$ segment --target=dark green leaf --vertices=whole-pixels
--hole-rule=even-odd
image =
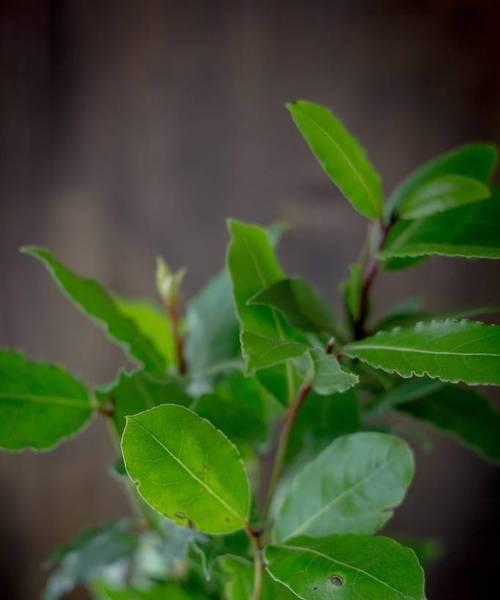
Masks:
[[[361,427],[357,397],[352,388],[343,394],[334,394],[330,396],[321,396],[314,393],[309,395],[297,418],[289,439],[287,458],[288,462],[294,462],[310,458],[322,450],[337,437],[357,431]]]
[[[185,349],[185,353],[190,375],[196,381],[196,391],[207,391],[213,379],[213,370],[219,370],[225,364],[230,365],[241,358],[239,335],[239,325],[237,320],[231,292],[231,283],[228,273],[224,271],[211,280],[195,299],[189,304],[187,312],[187,328],[188,332]]]
[[[63,441],[76,435],[89,421],[94,411],[89,394],[84,385],[73,376],[59,366],[30,361],[21,354],[0,349],[0,447],[9,450],[21,450],[25,449],[46,450],[54,447]]]
[[[455,208],[484,200],[491,195],[490,188],[477,180],[459,175],[445,175],[428,181],[418,188],[404,199],[398,210],[399,217],[405,219],[420,219]]]
[[[283,501],[277,512],[275,534],[277,540],[281,542],[300,535],[323,536],[332,533],[373,533],[382,527],[392,516],[393,508],[401,503],[413,476],[414,464],[411,452],[405,442],[395,436],[372,432],[362,432],[338,438],[310,463],[306,464],[289,485]]]
[[[121,435],[125,426],[125,418],[162,404],[177,404],[189,407],[192,401],[191,397],[184,391],[178,380],[171,378],[159,379],[139,370],[133,373],[121,372],[117,381],[113,383],[107,388],[98,391],[97,396],[103,402],[108,402],[112,408],[113,412],[112,417],[119,435]]]
[[[500,220],[500,194],[499,190],[493,190],[492,198],[475,204],[458,208],[420,220],[399,222],[392,229],[380,254],[381,260],[396,258],[415,257],[431,255],[438,255],[456,257],[492,259],[500,259],[500,237],[498,233],[498,224]]]
[[[87,531],[82,534],[72,543],[63,547],[54,554],[49,561],[53,564],[58,563],[56,570],[50,576],[43,596],[44,600],[56,600],[70,591],[76,586],[98,578],[106,567],[129,558],[137,548],[137,537],[128,531],[128,526],[126,522],[117,522],[104,525]]]
[[[360,264],[356,263],[350,266],[350,272],[349,277],[342,286],[342,291],[345,304],[348,310],[349,315],[352,321],[355,321],[359,318],[361,306],[361,296],[363,284],[363,270]]]
[[[331,310],[311,285],[301,278],[293,277],[281,280],[260,292],[248,302],[252,305],[266,304],[279,311],[291,326],[308,331],[325,332],[333,332],[336,328]]]
[[[265,553],[271,575],[289,588],[302,600],[331,600],[338,597],[344,600],[425,600],[423,572],[413,551],[400,545],[389,538],[351,535],[347,536],[331,536],[315,539],[305,537],[294,540],[288,545],[271,546],[267,548]]]
[[[403,329],[395,329],[389,332],[380,332],[373,336],[347,345],[344,350],[347,355],[389,372],[395,372],[404,377],[427,376],[451,382],[461,381],[469,384],[500,385],[500,326],[488,325],[472,321],[445,320],[418,324],[414,327]]]
[[[82,311],[102,326],[112,338],[118,342],[130,355],[143,364],[147,370],[156,374],[163,374],[166,369],[166,359],[150,339],[146,337],[133,320],[122,312],[113,298],[99,283],[91,279],[85,279],[77,275],[56,260],[48,250],[35,247],[23,248],[24,253],[29,254],[39,259],[47,268],[57,283]]]
[[[388,212],[392,213],[408,198],[415,194],[417,190],[430,181],[436,178],[448,175],[459,175],[472,178],[484,183],[488,183],[494,172],[497,162],[497,150],[492,144],[471,144],[463,146],[444,154],[425,164],[413,173],[398,186],[388,201]]]
[[[311,380],[311,386],[319,395],[330,395],[336,393],[343,393],[360,382],[358,376],[342,369],[336,357],[318,349],[314,349],[309,352],[313,365],[313,374]]]
[[[487,399],[470,389],[460,386],[442,384],[434,387],[429,385],[421,387],[419,396],[414,389],[413,400],[407,393],[405,401],[401,402],[404,392],[400,396],[400,401],[397,405],[398,410],[431,424],[440,430],[451,435],[464,444],[488,459],[500,463],[500,414]]]
[[[226,437],[210,423],[185,407],[174,405],[162,405],[128,418],[122,440],[122,448],[127,471],[144,500],[159,512],[181,525],[192,526],[205,533],[220,534],[230,533],[244,527],[248,519],[250,499],[249,484],[238,451]]]
[[[296,125],[326,173],[358,212],[370,219],[377,219],[382,213],[383,199],[380,176],[368,159],[364,150],[356,139],[352,136],[338,119],[326,108],[318,104],[303,100],[299,100],[286,105]]]

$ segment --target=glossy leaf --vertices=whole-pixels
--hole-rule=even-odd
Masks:
[[[112,418],[120,436],[125,428],[126,417],[133,415],[162,404],[177,404],[188,407],[192,401],[191,397],[184,391],[179,381],[173,378],[156,378],[142,371],[131,373],[121,372],[115,382],[108,387],[97,391],[98,398],[112,409]]]
[[[464,382],[469,384],[500,385],[500,326],[488,325],[472,321],[445,320],[420,323],[413,327],[378,333],[374,336],[347,345],[344,350],[348,356],[359,359],[375,368],[397,373],[403,377],[426,376],[450,382]]]
[[[394,507],[400,504],[413,477],[414,465],[412,454],[405,442],[395,436],[373,432],[362,432],[338,438],[315,459],[306,465],[291,482],[284,500],[277,513],[275,531],[276,539],[281,542],[300,535],[306,535],[318,537],[332,533],[373,533],[382,527],[391,517]]]
[[[246,559],[238,556],[226,555],[221,558],[221,564],[224,572],[228,574],[229,578],[224,588],[225,600],[249,600],[252,596],[254,581],[254,565]],[[272,579],[266,571],[263,576],[264,582],[260,600],[296,600],[297,596],[291,592],[288,588]]]
[[[413,417],[427,422],[445,433],[449,434],[468,447],[490,460],[496,462],[500,462],[500,414],[487,399],[470,389],[460,386],[442,384],[436,387],[426,386],[421,388],[421,395],[414,394],[414,400],[397,403],[397,409]]]
[[[89,421],[93,413],[93,408],[89,394],[85,386],[73,376],[59,366],[29,360],[22,354],[0,349],[0,448],[8,450],[47,450],[76,435]]]
[[[450,175],[456,175],[468,177],[484,183],[488,183],[494,172],[497,162],[497,151],[494,145],[488,144],[470,144],[455,149],[436,158],[425,164],[414,172],[399,185],[391,196],[388,202],[388,212],[392,212],[396,209],[408,198],[412,197],[419,189],[430,181],[439,177]]]
[[[405,219],[420,219],[438,213],[486,199],[491,195],[489,187],[475,179],[459,175],[445,175],[430,180],[415,190],[413,194],[408,195],[401,204],[398,211],[399,217]]]
[[[85,279],[76,274],[57,261],[47,249],[34,247],[23,248],[24,253],[32,255],[43,263],[59,286],[63,289],[71,300],[86,314],[102,326],[110,336],[121,345],[128,354],[144,365],[147,370],[156,374],[163,374],[166,369],[166,359],[149,338],[145,336],[133,320],[122,312],[113,298],[99,283],[92,279]]]
[[[383,199],[380,176],[368,159],[364,150],[356,139],[351,135],[340,121],[326,108],[318,104],[303,100],[299,100],[286,105],[296,125],[326,173],[358,212],[370,219],[375,219],[382,214]]]
[[[190,376],[196,383],[196,391],[208,391],[214,376],[215,371],[220,372],[226,364],[230,368],[234,361],[241,360],[239,333],[239,326],[231,293],[231,282],[228,274],[225,270],[219,274],[208,283],[189,305],[187,311],[187,337],[185,351]]]
[[[170,321],[165,312],[160,309],[156,304],[147,300],[140,300],[114,296],[114,299],[120,310],[127,316],[132,319],[145,336],[152,340],[158,350],[162,353],[169,364],[175,364],[177,359],[175,347],[175,342]]]
[[[243,528],[248,518],[250,498],[248,481],[238,451],[226,437],[210,423],[185,407],[173,405],[162,405],[128,418],[122,440],[122,448],[127,471],[144,500],[160,513],[181,525],[192,526],[205,533],[220,534],[229,533]]]
[[[289,324],[303,330],[321,332],[333,332],[335,328],[334,318],[330,308],[322,299],[314,288],[306,281],[298,277],[293,277],[280,280],[260,292],[248,302],[253,305],[267,305],[279,311]]]
[[[50,559],[50,564],[58,564],[57,569],[50,575],[42,600],[56,600],[69,592],[78,585],[86,583],[102,575],[105,568],[131,557],[135,551],[138,543],[137,536],[130,532],[126,522],[117,522],[103,525],[84,532],[72,543],[59,549]]]
[[[287,545],[271,546],[267,548],[265,553],[270,574],[277,580],[286,585],[302,600],[330,600],[335,597],[344,600],[425,600],[423,572],[413,551],[400,545],[389,538],[351,535],[347,536],[332,536],[316,539],[304,537],[295,539]]]
[[[247,331],[243,331],[241,335],[242,344],[247,358],[247,366],[249,370],[258,370],[267,368],[304,354],[310,347],[303,343],[284,339],[272,338],[257,335]]]
[[[497,225],[500,220],[500,194],[499,190],[493,190],[491,199],[458,208],[423,219],[412,221],[402,221],[396,224],[390,232],[383,249],[380,253],[380,259],[385,260],[395,258],[416,257],[432,255],[438,255],[454,257],[496,259],[500,258],[500,238]]]

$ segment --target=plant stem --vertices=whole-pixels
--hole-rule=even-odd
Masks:
[[[366,327],[366,322],[368,318],[370,293],[379,271],[379,260],[377,254],[383,247],[394,222],[392,219],[385,225],[381,220],[374,225],[378,228],[378,235],[379,239],[374,252],[373,249],[368,250],[366,258],[366,266],[364,272],[364,279],[361,292],[360,305],[360,313],[353,326],[354,332],[354,337],[357,341],[367,336]],[[366,247],[370,248],[370,244],[368,239]]]
[[[166,306],[168,314],[170,318],[176,347],[176,351],[178,370],[181,375],[187,374],[187,366],[184,355],[184,337],[181,332],[181,320],[177,303],[174,304],[169,304]]]
[[[271,505],[276,489],[277,485],[282,473],[290,436],[293,426],[302,406],[307,398],[311,390],[311,384],[304,384],[300,389],[297,397],[294,403],[290,405],[280,434],[272,471],[271,480],[269,485],[264,513],[264,523],[267,525]]]
[[[254,549],[254,580],[252,596],[252,600],[261,600],[264,582],[263,578],[265,567],[262,552],[261,535],[262,537],[263,530],[256,530],[248,526],[246,530]]]

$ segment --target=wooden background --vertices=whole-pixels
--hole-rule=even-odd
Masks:
[[[328,183],[291,124],[282,103],[303,96],[330,105],[361,138],[384,177],[386,190],[418,163],[457,144],[476,139],[500,140],[500,89],[498,36],[500,3],[475,0],[391,1],[352,0],[321,2],[107,0],[2,0],[0,20],[0,265],[0,344],[24,348],[31,356],[57,360],[95,384],[110,380],[122,356],[64,300],[39,267],[16,251],[24,243],[46,244],[80,272],[94,275],[117,292],[139,296],[153,293],[153,257],[161,253],[175,266],[189,265],[188,292],[194,292],[221,266],[227,239],[224,220],[229,215],[265,223],[283,217],[295,226],[281,249],[286,267],[306,274],[329,294],[335,291],[360,243],[366,227]],[[50,455],[0,455],[0,597],[9,600],[38,599],[44,576],[38,565],[50,550],[86,527],[127,512],[120,491],[106,474],[113,453],[99,422],[82,437]],[[500,556],[498,549],[500,480],[498,472],[450,442],[439,439],[432,456],[419,451],[418,474],[407,504],[399,510],[393,527],[401,532],[441,537],[448,552],[430,573],[429,598],[451,600],[491,597]],[[377,305],[424,291],[430,308],[458,307],[467,302],[498,302],[500,288],[497,264],[436,259],[414,271],[385,277],[376,288]]]

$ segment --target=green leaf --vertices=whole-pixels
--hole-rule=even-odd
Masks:
[[[268,419],[270,411],[268,396],[256,379],[246,377],[238,372],[234,372],[218,383],[215,389],[215,394],[206,394],[197,399],[193,407],[197,414],[207,419],[237,444],[247,443],[256,444],[264,442],[267,438],[269,426]]]
[[[100,582],[92,586],[99,600],[206,600],[207,596],[194,592],[189,589],[188,585],[169,582],[154,584],[146,589],[130,586],[119,588]]]
[[[411,198],[419,189],[430,181],[443,176],[452,175],[457,175],[471,178],[487,184],[495,171],[497,160],[497,151],[495,146],[490,144],[471,144],[460,147],[442,155],[422,166],[401,183],[390,197],[387,208],[389,214],[393,213],[407,198]]]
[[[413,417],[431,424],[443,432],[449,434],[465,445],[491,461],[500,462],[500,414],[487,399],[470,389],[460,386],[441,384],[433,387],[429,385],[421,387],[419,396],[414,392],[413,399],[409,400],[407,393],[405,402],[400,402],[396,405],[397,409]]]
[[[427,376],[450,382],[460,381],[473,385],[500,385],[500,326],[488,325],[472,321],[445,320],[420,323],[413,327],[378,333],[374,336],[347,345],[343,351],[350,357],[357,358],[373,367],[398,374],[403,377]]]
[[[400,218],[410,220],[423,218],[458,207],[480,201],[490,197],[491,193],[489,188],[478,180],[460,175],[445,175],[428,181],[418,188],[411,194],[406,197],[399,207],[398,214]]]
[[[113,523],[109,523],[86,531],[76,538],[74,542],[58,550],[50,559],[50,564],[59,563],[57,568],[50,576],[43,596],[43,600],[56,600],[72,590],[79,584],[84,584],[100,576],[106,567],[131,557],[137,547],[138,540],[136,536],[128,531],[128,524],[124,521]]]
[[[120,311],[133,320],[142,333],[152,341],[165,358],[168,364],[175,364],[177,359],[175,347],[175,342],[171,325],[170,320],[165,313],[155,304],[147,300],[140,300],[114,296],[114,299]]]
[[[245,351],[247,358],[247,369],[254,370],[264,369],[278,364],[295,357],[300,356],[308,350],[309,346],[300,342],[290,341],[285,339],[269,338],[251,333],[247,331],[243,331],[241,335],[242,345]]]
[[[122,439],[122,450],[129,477],[136,483],[138,491],[147,503],[160,513],[181,525],[192,526],[205,533],[226,534],[244,527],[248,519],[250,499],[249,484],[237,449],[227,438],[210,423],[185,407],[173,405],[162,405],[128,418]]]
[[[335,328],[334,318],[330,308],[323,300],[315,289],[306,281],[298,277],[290,277],[277,282],[260,292],[248,302],[252,305],[267,305],[279,311],[289,324],[302,330],[320,332],[333,332]]]
[[[379,256],[384,261],[388,259],[434,255],[471,258],[494,259],[500,258],[500,238],[497,225],[500,220],[500,194],[499,190],[492,190],[492,198],[481,202],[440,213],[421,220],[409,221],[401,221],[393,227]]]
[[[363,270],[360,264],[355,263],[355,264],[350,265],[350,271],[349,278],[343,283],[341,287],[344,300],[346,306],[350,317],[353,322],[359,319],[361,307],[361,298],[363,283]]]
[[[426,538],[418,538],[414,537],[397,535],[396,540],[403,545],[412,549],[415,553],[420,563],[425,566],[431,565],[442,557],[444,553],[443,545],[439,540]]]
[[[117,381],[112,383],[109,387],[98,390],[97,395],[101,402],[110,402],[113,411],[112,416],[117,432],[121,435],[125,427],[126,417],[146,410],[162,404],[177,404],[188,407],[192,401],[191,397],[184,391],[178,380],[172,378],[158,379],[142,371],[131,373],[122,371],[119,375]]]
[[[288,545],[270,546],[265,551],[269,571],[274,578],[287,586],[302,600],[330,600],[337,597],[343,600],[425,600],[423,572],[413,551],[400,545],[393,540],[384,537],[350,536],[338,536],[334,535],[318,539],[304,537],[296,539]]]
[[[249,600],[252,596],[254,581],[254,565],[246,559],[238,556],[227,555],[220,558],[222,569],[231,577],[224,587],[224,598],[227,600]],[[264,580],[262,592],[260,600],[293,600],[298,597],[283,585],[273,580],[266,571],[263,576]]]
[[[239,327],[231,292],[231,282],[228,274],[225,270],[211,280],[208,284],[189,305],[187,311],[187,336],[185,348],[185,352],[189,373],[196,380],[198,391],[207,391],[213,379],[213,371],[226,363],[230,365],[235,361],[241,359],[239,335]]]
[[[342,393],[359,383],[359,379],[357,375],[343,370],[335,356],[328,354],[318,349],[314,349],[309,352],[313,365],[313,374],[311,382],[312,387],[319,395],[330,395],[336,393]]]
[[[321,396],[313,392],[309,395],[298,416],[290,435],[288,446],[287,463],[301,461],[315,455],[322,450],[336,438],[359,430],[361,426],[358,402],[352,387],[350,390],[342,394],[335,394],[328,396]]]
[[[405,442],[395,436],[373,432],[362,432],[338,438],[310,463],[306,464],[290,484],[283,502],[277,512],[275,534],[277,541],[282,542],[300,535],[321,536],[333,533],[341,534],[352,533],[373,533],[382,527],[392,516],[393,508],[401,503],[413,476],[414,464],[411,452]]]
[[[364,150],[356,139],[352,136],[338,119],[326,108],[318,104],[303,100],[299,100],[286,105],[296,125],[326,173],[358,212],[370,219],[376,219],[382,214],[383,198],[380,176],[368,159]]]
[[[157,374],[163,374],[167,367],[165,358],[150,339],[144,335],[134,321],[122,312],[113,298],[96,280],[82,278],[57,261],[47,249],[33,247],[22,248],[23,252],[39,259],[47,268],[58,285],[65,291],[68,296],[81,310],[104,328],[111,337],[119,343],[127,353],[144,365],[147,371]]]
[[[41,362],[30,361],[22,354],[0,349],[0,448],[8,450],[47,450],[74,436],[87,425],[93,413],[93,408],[89,393],[84,385],[61,367]]]
[[[303,336],[287,324],[281,314],[270,306],[248,304],[261,291],[284,278],[284,274],[277,260],[269,235],[266,230],[255,225],[246,224],[231,219],[228,224],[231,235],[231,240],[228,250],[228,267],[232,282],[234,298],[242,332],[248,333],[270,339],[297,342],[303,342]],[[271,380],[275,391],[278,383],[281,392],[285,381],[286,399],[279,395],[279,400],[286,404],[295,396],[293,369],[288,364],[273,368]],[[259,355],[253,352],[254,348],[247,348],[243,339],[242,351],[247,363],[251,359],[255,359],[259,364]],[[245,339],[252,341],[251,335]]]

